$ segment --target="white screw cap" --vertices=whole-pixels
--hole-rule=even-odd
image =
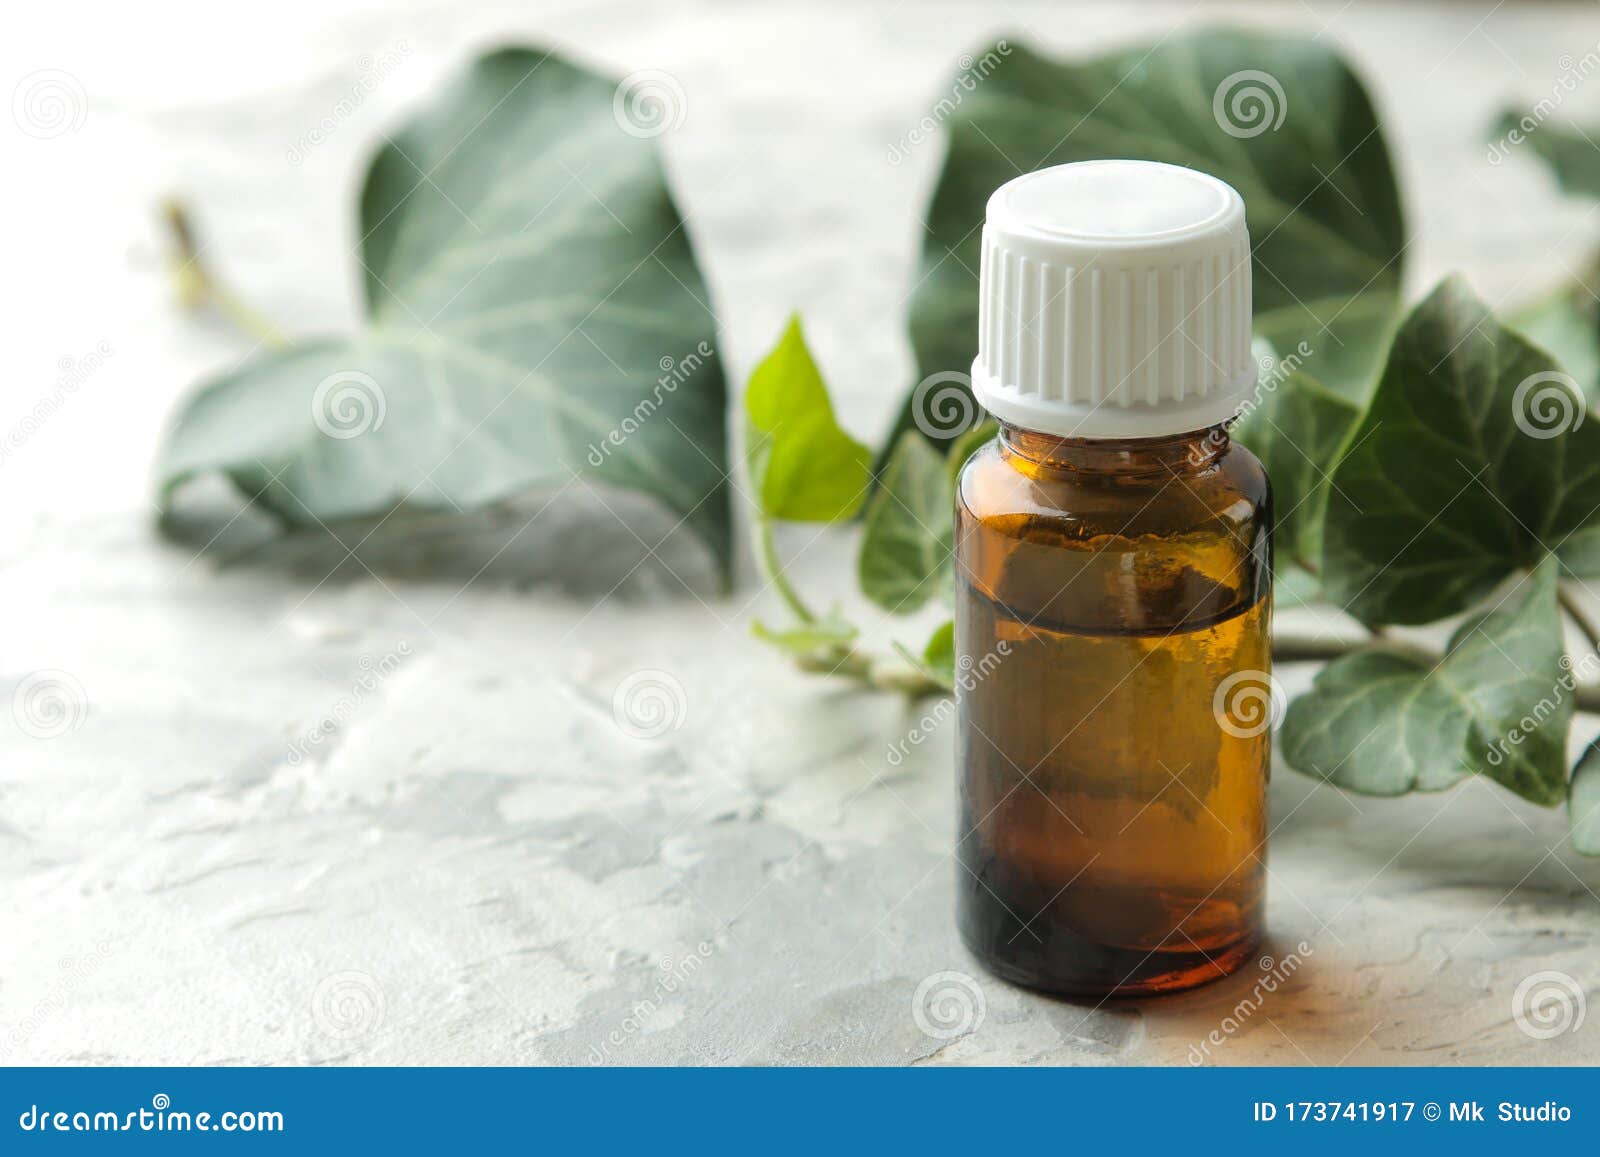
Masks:
[[[978,403],[1002,421],[1052,435],[1082,438],[1148,438],[1202,429],[1230,419],[1257,384],[1257,367],[1251,353],[1251,263],[1243,200],[1231,186],[1209,175],[1179,166],[1132,160],[1103,160],[1068,164],[1025,174],[1001,186],[988,201],[982,239],[979,352],[971,376]]]

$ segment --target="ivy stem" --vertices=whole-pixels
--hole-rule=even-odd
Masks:
[[[883,663],[845,643],[796,658],[796,663],[802,671],[852,679],[875,689],[900,693],[915,697],[946,693],[948,689],[913,664]],[[818,617],[790,583],[777,553],[773,519],[763,514],[757,514],[755,536],[759,569],[802,625],[818,624]]]
[[[198,242],[193,223],[186,206],[178,200],[170,199],[163,203],[162,213],[173,243],[171,275],[178,300],[185,309],[198,310],[209,306],[246,334],[261,343],[277,348],[287,348],[291,343],[282,330],[263,313],[250,305],[215,277],[201,258],[204,247]]]
[[[757,533],[758,557],[763,575],[771,584],[795,616],[807,625],[816,624],[817,618],[788,580],[777,554],[773,523],[773,519],[761,514],[757,519]]]

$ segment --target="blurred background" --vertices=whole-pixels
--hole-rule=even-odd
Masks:
[[[36,4],[14,14],[0,56],[14,108],[3,141],[8,269],[0,556],[7,624],[0,679],[8,695],[38,671],[67,672],[82,691],[77,725],[45,742],[6,723],[0,760],[0,903],[14,934],[0,944],[0,1013],[8,1062],[730,1063],[734,1061],[1181,1063],[1239,996],[1215,987],[1151,1009],[1042,1002],[986,980],[983,1027],[952,1041],[926,1032],[906,1012],[920,981],[950,969],[972,971],[950,927],[948,735],[886,775],[881,750],[916,717],[892,697],[841,693],[779,664],[748,637],[767,599],[750,575],[724,596],[696,545],[630,529],[584,493],[519,510],[390,528],[359,550],[325,536],[249,537],[206,552],[159,538],[152,466],[163,430],[184,393],[256,352],[235,327],[178,301],[164,203],[186,204],[209,268],[292,335],[348,332],[360,317],[353,208],[365,166],[382,135],[476,52],[511,42],[549,47],[614,76],[658,68],[682,85],[683,121],[660,141],[670,182],[709,286],[731,395],[798,310],[847,428],[876,445],[915,375],[904,320],[943,142],[933,138],[889,160],[966,54],[1000,35],[1067,59],[1217,21],[1313,36],[1341,47],[1374,93],[1416,236],[1407,254],[1409,297],[1458,270],[1490,304],[1513,304],[1580,273],[1600,236],[1595,202],[1565,198],[1531,155],[1490,163],[1490,130],[1503,107],[1536,103],[1600,40],[1600,12],[1590,3],[706,3],[284,3],[246,8],[156,0],[142,5]],[[1280,775],[1271,918],[1276,938],[1316,949],[1267,1024],[1232,1038],[1217,1063],[1563,1062],[1600,1060],[1593,1031],[1539,1043],[1509,1029],[1508,987],[1537,963],[1594,980],[1594,873],[1560,850],[1565,820],[1473,783],[1442,801],[1357,802]],[[687,719],[664,743],[618,732],[612,692],[633,674],[666,670],[684,689]],[[843,590],[854,563],[849,541],[824,533],[794,552],[797,582]],[[1563,118],[1600,122],[1600,80],[1564,95]],[[44,122],[18,94],[42,76],[64,103]],[[887,639],[902,628],[876,614],[867,629]],[[607,499],[650,525],[647,505]]]

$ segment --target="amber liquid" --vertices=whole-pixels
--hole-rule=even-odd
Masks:
[[[994,973],[1030,987],[1067,994],[1128,994],[1185,988],[1224,975],[1252,954],[1261,934],[1270,731],[1267,711],[1270,607],[1263,550],[1215,528],[1156,534],[1149,525],[1108,534],[1036,513],[982,521],[963,511],[956,642],[965,670],[960,689],[959,921],[965,941]],[[1117,478],[1112,488],[1132,491],[1148,524],[1151,505],[1181,503],[1178,525],[1205,506],[1202,486],[1169,498],[1158,478]]]

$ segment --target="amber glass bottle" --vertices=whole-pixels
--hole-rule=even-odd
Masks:
[[[999,438],[973,455],[960,475],[955,516],[960,729],[959,927],[969,948],[1000,977],[1051,992],[1101,995],[1173,991],[1224,975],[1253,953],[1262,930],[1270,730],[1271,496],[1262,465],[1228,437],[1226,422],[1248,398],[1256,373],[1249,347],[1249,262],[1242,203],[1227,185],[1189,170],[1137,162],[1094,162],[1041,171],[1005,185],[991,200],[985,232],[982,327],[973,392],[1002,421]]]
[[[962,474],[957,513],[958,651],[971,661],[961,713],[960,919],[967,944],[999,975],[1032,986],[1071,994],[1178,989],[1222,975],[1250,953],[1260,936],[1269,730],[1262,695],[1270,670],[1269,489],[1258,461],[1219,429],[1157,439],[1094,442],[1062,439],[1006,426],[999,440],[975,454]]]

